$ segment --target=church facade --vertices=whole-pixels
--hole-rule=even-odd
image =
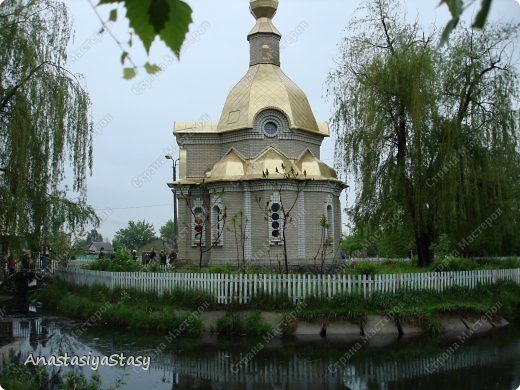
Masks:
[[[177,192],[178,200],[178,258],[197,264],[228,264],[278,266],[287,259],[290,267],[315,265],[320,262],[330,263],[339,258],[339,246],[341,235],[341,210],[339,195],[346,185],[338,179],[335,171],[320,160],[320,147],[324,138],[329,136],[328,124],[317,122],[304,92],[284,74],[280,66],[280,43],[281,35],[272,22],[278,6],[278,0],[251,0],[249,5],[257,23],[247,36],[250,46],[250,67],[246,74],[229,93],[218,123],[178,122],[174,123],[174,135],[179,146],[179,179],[168,185]]]

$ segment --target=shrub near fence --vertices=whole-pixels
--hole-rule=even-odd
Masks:
[[[89,270],[60,268],[55,271],[55,275],[66,283],[88,286],[98,284],[111,288],[134,289],[141,292],[155,292],[159,295],[177,289],[205,291],[214,296],[217,304],[227,304],[234,302],[241,304],[249,303],[252,298],[261,294],[276,295],[286,294],[295,303],[308,297],[331,297],[337,294],[359,294],[365,297],[369,296],[374,292],[393,292],[403,289],[419,290],[426,289],[441,291],[456,285],[473,289],[479,284],[493,284],[500,280],[509,280],[520,284],[520,269],[488,270],[407,274],[345,275],[273,274],[218,274],[119,272],[93,271]]]

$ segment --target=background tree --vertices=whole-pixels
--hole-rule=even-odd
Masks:
[[[329,84],[335,105],[333,125],[339,132],[337,162],[356,178],[358,192],[351,216],[357,229],[368,231],[369,235],[380,230],[387,220],[399,221],[384,228],[386,232],[413,235],[420,266],[430,265],[433,257],[430,246],[439,234],[446,233],[455,243],[468,236],[492,214],[500,209],[509,215],[497,219],[485,235],[489,251],[500,252],[511,250],[504,245],[518,230],[518,201],[520,169],[518,149],[518,125],[512,103],[518,96],[518,77],[506,54],[517,37],[517,27],[507,26],[492,27],[482,32],[459,30],[449,43],[440,49],[436,43],[436,35],[427,36],[415,25],[398,24],[398,17],[392,10],[398,9],[396,1],[372,0],[366,6],[368,17],[354,20],[348,29],[352,36],[346,37],[339,69],[330,75]],[[464,247],[465,255],[477,251],[477,239]]]
[[[93,229],[87,233],[86,237],[86,241],[89,242],[98,242],[103,241],[103,237],[102,236],[96,229]]]
[[[71,34],[71,29],[65,4],[50,0],[15,0],[1,4],[0,10],[0,125],[0,208],[2,212],[4,232],[3,243],[13,248],[27,245],[35,250],[51,236],[79,230],[89,222],[96,226],[99,222],[94,210],[85,204],[87,169],[92,168],[92,125],[89,119],[90,100],[88,96],[75,77],[66,70],[66,53]],[[73,201],[67,199],[69,192],[64,183],[66,168],[71,170],[72,178],[72,188],[77,200]]]
[[[341,242],[341,247],[348,258],[350,260],[355,253],[362,250],[366,248],[362,238],[359,234],[355,233],[351,235],[343,238]]]
[[[76,240],[74,244],[75,247],[80,248],[86,249],[88,245],[93,242],[100,242],[104,240],[102,235],[95,228],[88,231],[86,235],[81,237],[81,238]]]
[[[153,225],[144,220],[135,222],[133,221],[128,221],[128,226],[117,231],[114,237],[113,244],[115,248],[125,247],[129,249],[137,249],[143,247],[147,243],[156,239],[156,237]]]
[[[170,246],[174,244],[174,232],[175,232],[173,220],[169,220],[159,229],[160,237],[161,239],[170,245]]]

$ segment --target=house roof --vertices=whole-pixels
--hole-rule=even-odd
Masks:
[[[104,250],[106,252],[113,252],[113,248],[111,243],[107,242],[91,242],[91,243],[88,248],[88,249],[96,252],[100,252],[102,247]]]

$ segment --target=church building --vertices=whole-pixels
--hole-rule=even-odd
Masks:
[[[320,160],[320,147],[324,138],[329,136],[328,124],[317,122],[305,94],[280,68],[280,33],[272,22],[278,6],[278,0],[250,0],[250,9],[257,22],[247,36],[250,47],[249,70],[230,92],[225,102],[219,123],[175,122],[173,132],[179,147],[179,179],[169,185],[178,195],[178,258],[198,265],[201,258],[203,265],[228,264],[278,266],[287,259],[289,267],[314,266],[324,261],[330,263],[339,259],[339,247],[341,236],[341,209],[339,197],[346,184],[338,180],[335,170]]]

